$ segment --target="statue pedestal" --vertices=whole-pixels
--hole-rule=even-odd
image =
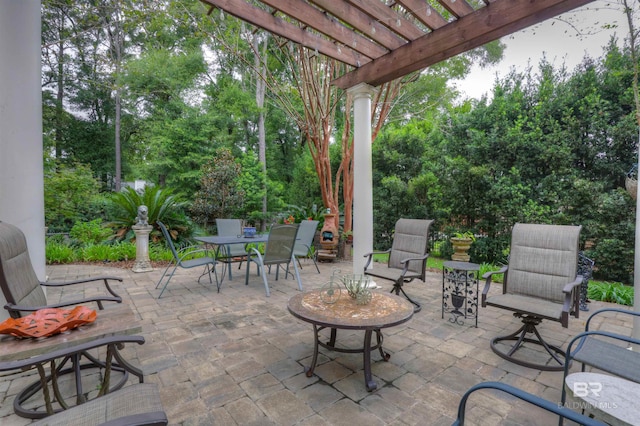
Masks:
[[[153,228],[151,225],[135,225],[131,227],[134,231],[136,238],[136,260],[132,269],[133,272],[148,272],[153,271],[149,257],[149,235]]]

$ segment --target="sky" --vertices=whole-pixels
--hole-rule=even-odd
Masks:
[[[503,59],[499,64],[485,69],[475,66],[465,80],[453,83],[461,91],[462,97],[479,99],[483,94],[490,94],[497,76],[501,78],[507,75],[510,69],[514,68],[521,73],[530,65],[534,72],[543,56],[557,68],[564,63],[570,73],[580,63],[586,54],[596,59],[603,55],[603,49],[608,43],[611,36],[616,34],[620,46],[627,33],[626,18],[616,1],[608,2],[598,0],[583,7],[502,38],[502,42],[506,45]],[[617,24],[619,28],[603,30],[603,24]],[[608,3],[614,5],[607,7]]]

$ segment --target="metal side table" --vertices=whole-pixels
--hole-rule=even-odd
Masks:
[[[442,306],[442,319],[446,313],[452,314],[448,321],[458,324],[463,325],[465,319],[475,319],[475,325],[477,328],[478,310],[478,295],[479,279],[478,275],[480,266],[474,263],[455,261],[447,261],[443,263]]]

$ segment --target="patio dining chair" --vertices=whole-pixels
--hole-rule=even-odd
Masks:
[[[420,304],[405,293],[403,285],[416,279],[425,280],[427,259],[428,255],[429,229],[434,220],[414,219],[401,218],[396,222],[394,232],[392,247],[386,251],[364,254],[367,259],[364,269],[364,274],[374,277],[394,281],[391,291],[398,295],[402,293],[414,306],[414,311],[419,312],[421,308]],[[372,262],[374,254],[383,254],[388,252],[389,258],[385,268]]]
[[[0,287],[7,303],[4,307],[12,318],[20,318],[26,313],[30,313],[45,308],[60,308],[79,304],[96,303],[99,309],[104,309],[103,302],[112,302],[121,303],[122,299],[112,288],[110,282],[114,281],[122,282],[121,278],[110,276],[99,276],[64,282],[41,282],[37,277],[32,265],[25,236],[21,230],[15,226],[5,222],[0,221]],[[48,303],[43,287],[58,288],[73,285],[87,284],[102,281],[106,290],[105,294],[92,296],[54,304]]]
[[[268,283],[267,274],[272,266],[276,266],[276,280],[278,280],[279,270],[284,264],[285,274],[285,280],[288,276],[290,265],[292,262],[299,290],[302,291],[302,286],[298,268],[294,255],[294,248],[299,228],[299,224],[274,224],[270,230],[267,242],[265,246],[263,255],[257,248],[251,248],[248,253],[245,284],[248,286],[251,262],[255,262],[258,268],[258,272],[262,277],[267,297],[271,295]]]
[[[514,312],[513,316],[522,320],[523,325],[516,331],[508,335],[493,338],[490,343],[491,349],[502,358],[523,366],[548,371],[560,371],[564,369],[566,353],[561,349],[544,340],[537,327],[544,319],[558,322],[567,329],[570,315],[579,318],[579,288],[583,280],[577,273],[579,242],[581,226],[573,226],[517,223],[513,226],[508,266],[496,271],[487,273],[482,277],[487,280],[480,299],[482,307],[490,306]],[[501,294],[489,295],[493,274],[504,274]],[[531,349],[542,348],[551,358],[543,359],[530,351],[527,355],[517,352],[527,346]],[[513,342],[505,344],[501,342]]]
[[[168,246],[170,248],[173,258],[165,269],[156,286],[158,289],[167,275],[167,278],[157,299],[160,299],[168,284],[178,267],[188,269],[205,266],[205,271],[198,279],[198,283],[204,274],[208,274],[210,283],[213,284],[212,277],[212,272],[214,276],[218,293],[220,290],[220,283],[217,276],[216,268],[216,259],[209,255],[209,249],[198,246],[189,246],[178,250],[173,243],[173,240],[166,227],[162,222],[158,221],[157,223],[161,230]],[[173,269],[169,275],[166,274],[173,265]]]
[[[228,244],[218,248],[216,255],[216,259],[228,268],[229,279],[232,279],[231,263],[238,263],[238,269],[240,269],[247,256],[246,250],[243,244]],[[242,219],[226,219],[216,218],[216,225],[218,236],[225,236],[236,237],[242,234]],[[223,270],[222,279],[224,278],[224,268]]]
[[[317,263],[316,258],[317,253],[314,249],[313,243],[319,222],[316,220],[304,220],[300,222],[297,238],[294,248],[294,255],[300,268],[303,268],[298,258],[308,258],[312,260],[318,273],[320,273]]]

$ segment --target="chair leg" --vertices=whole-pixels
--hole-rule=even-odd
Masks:
[[[548,344],[542,337],[536,327],[543,319],[538,317],[514,312],[513,316],[522,318],[523,325],[515,332],[505,336],[497,337],[491,340],[490,345],[492,350],[502,358],[522,366],[547,371],[563,371],[565,366],[566,353],[561,348]],[[524,343],[529,343],[541,346],[549,354],[550,359],[558,363],[558,365],[538,364],[519,359],[514,356],[517,351],[522,348]],[[503,351],[498,348],[497,344],[503,341],[513,341],[515,342],[507,352]],[[538,338],[536,339],[526,337],[528,333],[532,333]]]
[[[298,285],[299,290],[302,291],[303,291],[302,285],[298,268],[294,258],[292,256],[292,262],[294,267],[295,275]],[[287,272],[288,270],[288,264],[287,266]]]
[[[404,290],[403,287],[402,283],[394,282],[394,284],[390,292],[393,293],[395,292],[396,295],[400,295],[401,292],[407,300],[414,305],[414,313],[416,313],[420,312],[421,308],[421,304],[417,302],[408,296]]]
[[[316,261],[317,254],[314,253],[311,257],[311,259],[312,259],[318,273],[320,274],[319,268]]]
[[[168,277],[158,297],[158,299],[160,299],[167,286],[169,282],[173,276],[178,266],[177,263]],[[159,281],[158,285],[160,283]]]

